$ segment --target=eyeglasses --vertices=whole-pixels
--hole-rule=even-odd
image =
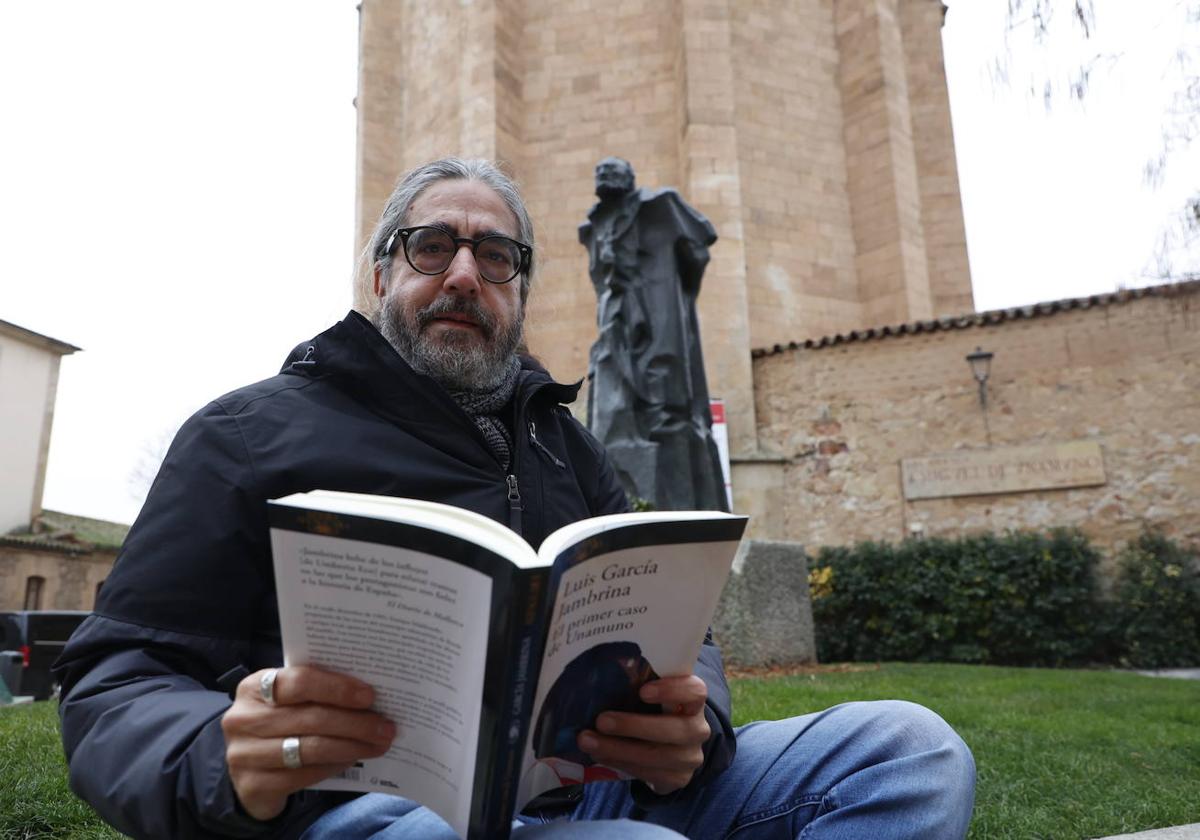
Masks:
[[[517,276],[526,265],[532,253],[531,247],[508,237],[500,235],[490,235],[477,239],[454,237],[440,228],[424,226],[399,229],[389,236],[379,254],[380,257],[391,255],[397,238],[401,240],[406,260],[415,271],[427,275],[438,275],[446,270],[463,244],[470,244],[481,278],[492,284],[505,284]]]

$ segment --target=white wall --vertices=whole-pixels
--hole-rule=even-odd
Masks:
[[[52,411],[60,356],[49,350],[39,348],[0,333],[0,534],[28,525],[41,503],[40,497],[45,473],[45,448],[48,441],[49,423],[48,413]]]

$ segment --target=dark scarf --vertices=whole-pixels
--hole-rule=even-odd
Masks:
[[[513,397],[521,367],[515,355],[511,360],[500,383],[492,389],[478,390],[462,390],[447,388],[448,393],[455,401],[472,419],[481,432],[491,452],[506,473],[511,463],[512,435],[498,414]]]

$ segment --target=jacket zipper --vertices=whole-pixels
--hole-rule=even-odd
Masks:
[[[530,390],[520,395],[520,381],[518,384],[517,403],[514,414],[514,435],[511,467],[511,472],[505,476],[507,487],[509,510],[509,528],[518,535],[523,536],[522,520],[523,516],[523,506],[518,484],[518,477],[521,446],[516,438],[522,421],[526,406],[537,389]]]
[[[517,534],[523,536],[522,520],[523,506],[517,479],[521,448],[514,434],[511,472],[505,476],[509,508],[509,528]],[[519,396],[514,419],[514,433],[519,432],[527,404],[539,388],[536,387]],[[559,459],[536,439],[534,421],[528,421],[531,441],[544,452],[561,468],[566,468],[566,464]]]
[[[522,503],[517,478],[515,474],[508,474],[506,478],[508,493],[510,529],[514,531],[517,535],[522,535]]]
[[[530,439],[532,444],[539,450],[549,457],[556,466],[562,469],[566,469],[566,464],[537,439],[536,434],[535,423],[531,420],[529,424]]]

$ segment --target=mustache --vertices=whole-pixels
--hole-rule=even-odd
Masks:
[[[464,298],[453,296],[436,298],[432,303],[418,311],[415,316],[417,324],[418,332],[438,317],[452,312],[467,315],[481,328],[485,338],[489,339],[494,335],[496,324],[495,318],[478,302]]]

